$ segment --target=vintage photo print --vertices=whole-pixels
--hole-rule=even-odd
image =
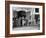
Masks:
[[[35,14],[34,11],[37,13],[39,13],[39,8],[28,8],[24,7],[26,8],[22,7],[13,7],[13,21],[12,19],[13,23],[13,31],[14,29],[19,30],[40,30],[40,15],[39,14]]]
[[[31,33],[34,32],[32,33],[36,32],[34,33],[41,32],[42,32],[42,15],[41,17],[42,13],[42,6],[29,5],[22,5],[10,4],[10,32],[11,34],[15,34],[16,32],[16,34],[21,33]]]

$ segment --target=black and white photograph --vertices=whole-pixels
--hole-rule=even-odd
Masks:
[[[13,30],[40,30],[40,17],[39,12],[39,8],[32,8],[20,7],[14,7],[12,8],[13,12],[13,19],[12,17],[13,24],[12,28],[13,26]]]
[[[21,5],[11,4],[10,7],[10,30],[15,32],[13,32],[13,33],[17,32],[15,33],[22,33],[20,32],[25,33],[29,33],[32,32],[30,33],[34,32],[32,33],[36,32],[34,33],[41,32],[42,32],[42,15],[41,17],[42,13],[42,6],[37,6],[33,5],[35,6],[31,5]]]

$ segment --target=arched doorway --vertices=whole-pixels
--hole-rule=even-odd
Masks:
[[[18,11],[17,15],[18,13],[18,19],[20,20],[19,24],[21,25],[19,26],[23,26],[23,20],[24,20],[26,16],[26,12],[24,11]]]

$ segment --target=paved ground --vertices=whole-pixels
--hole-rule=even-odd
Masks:
[[[16,28],[13,29],[15,30],[39,30],[41,28],[37,25],[32,26],[34,25],[30,26],[28,26]]]

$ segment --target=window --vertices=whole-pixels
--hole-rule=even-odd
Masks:
[[[35,12],[38,13],[39,13],[39,8],[35,8]]]

